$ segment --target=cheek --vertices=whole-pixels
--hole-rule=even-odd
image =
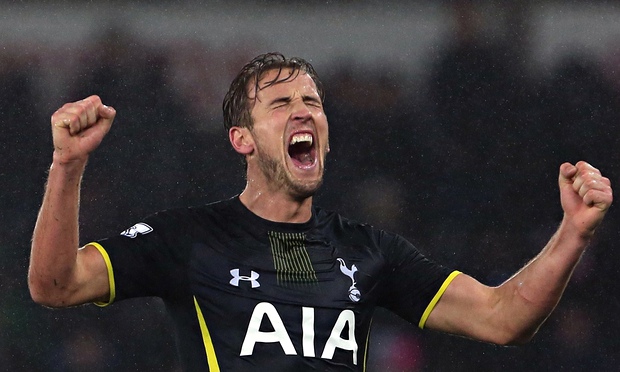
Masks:
[[[283,135],[278,136],[273,133],[269,133],[263,130],[257,130],[254,135],[254,141],[259,152],[267,154],[274,154],[279,153],[282,148],[283,140]]]
[[[325,118],[324,114],[322,120],[318,121],[317,122],[317,127],[320,131],[320,135],[323,140],[327,140],[329,136],[329,126],[326,116]]]

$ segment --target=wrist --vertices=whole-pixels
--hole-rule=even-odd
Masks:
[[[54,151],[52,161],[52,167],[60,167],[69,169],[73,168],[80,169],[84,169],[88,159],[88,156],[81,158],[68,159],[61,154],[57,151]]]
[[[570,239],[575,241],[579,245],[583,245],[584,247],[589,243],[591,239],[594,234],[594,229],[585,229],[574,221],[565,215],[559,227],[558,232],[564,239]]]
[[[50,176],[52,172],[53,173],[61,174],[68,177],[72,179],[76,177],[81,178],[86,166],[87,159],[78,159],[66,160],[54,153],[53,159],[52,163],[50,167]]]

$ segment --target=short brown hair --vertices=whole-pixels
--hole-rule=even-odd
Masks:
[[[273,52],[260,55],[244,66],[232,82],[223,102],[224,126],[227,132],[234,126],[252,128],[251,107],[249,103],[248,88],[248,84],[253,83],[254,87],[255,97],[259,90],[271,86],[275,84],[293,79],[301,72],[305,73],[313,79],[322,102],[324,99],[324,93],[322,85],[315,70],[310,63],[301,58],[295,57],[288,59],[282,54],[277,52]],[[264,74],[272,70],[278,70],[278,73],[274,79],[270,81],[263,87],[259,87],[259,83]],[[288,69],[291,71],[282,75],[282,69]]]

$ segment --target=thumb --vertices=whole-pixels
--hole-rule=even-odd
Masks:
[[[578,168],[570,163],[566,162],[561,165],[558,179],[559,187],[562,188],[565,186],[573,184],[574,178],[577,173]]]
[[[116,114],[116,110],[113,107],[102,104],[98,107],[97,114],[104,119],[113,120]]]

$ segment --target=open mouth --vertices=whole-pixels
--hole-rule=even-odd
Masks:
[[[308,168],[312,166],[316,163],[316,152],[312,133],[306,132],[296,133],[292,135],[289,141],[288,152],[293,162],[297,167],[304,168]]]

